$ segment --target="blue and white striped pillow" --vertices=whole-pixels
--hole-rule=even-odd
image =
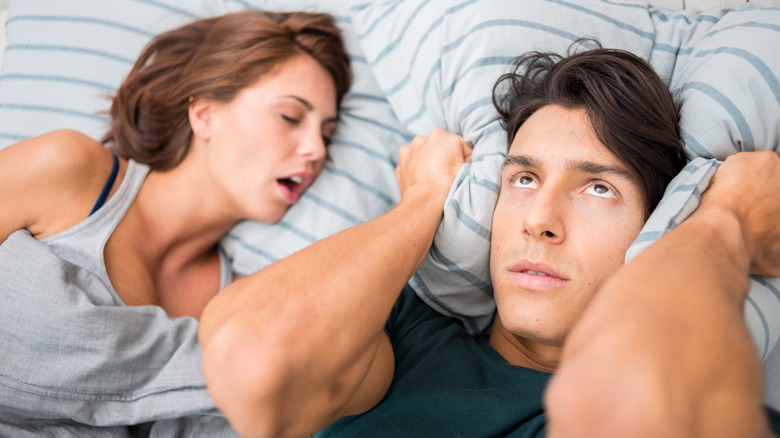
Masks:
[[[760,8],[747,4],[739,8],[707,12],[691,17],[699,28],[695,35],[681,39],[680,51],[671,79],[671,89],[680,107],[680,133],[691,162],[670,185],[662,201],[626,255],[629,260],[653,241],[685,219],[696,207],[702,194],[706,189],[717,162],[736,152],[768,149],[780,153],[780,50],[780,8]],[[780,338],[780,279],[752,276],[744,310],[745,319],[762,359],[767,359]],[[659,35],[662,30],[670,32],[686,30],[688,19],[676,24],[677,29],[659,27]],[[776,398],[780,403],[780,388],[770,388]],[[780,351],[774,351],[773,356],[778,357]]]
[[[505,132],[501,128],[491,101],[492,85],[507,70],[514,57],[531,50],[565,53],[573,41],[582,37],[596,37],[604,46],[630,50],[648,60],[672,89],[682,104],[681,128],[691,156],[722,157],[737,150],[736,145],[779,149],[780,109],[777,81],[780,71],[780,51],[769,40],[780,41],[780,10],[690,11],[674,12],[640,3],[587,0],[526,0],[519,2],[500,0],[397,0],[358,6],[351,12],[362,50],[399,118],[415,134],[426,134],[436,127],[460,134],[474,145],[473,164],[463,169],[450,193],[442,222],[430,253],[411,281],[420,298],[444,314],[459,317],[474,332],[484,331],[492,321],[493,309],[488,260],[492,210],[498,194],[500,169],[506,150]],[[780,282],[756,280],[751,293],[746,311],[749,327],[764,358],[780,337]],[[672,193],[638,238],[637,246],[656,239],[687,212],[682,207],[698,200],[701,182],[706,175],[687,169],[682,183],[671,188]]]
[[[398,147],[411,139],[397,119],[376,82],[356,41],[348,13],[351,2],[263,0],[79,0],[22,0],[10,4],[7,22],[7,41],[0,79],[0,148],[24,139],[59,128],[75,129],[100,139],[108,125],[109,96],[121,82],[145,44],[155,35],[195,19],[246,9],[273,10],[306,9],[332,13],[343,31],[355,75],[354,85],[343,101],[340,125],[330,147],[331,158],[317,181],[280,223],[271,225],[248,222],[240,224],[222,242],[238,273],[248,274],[326,236],[381,214],[393,206],[400,199],[394,173]]]

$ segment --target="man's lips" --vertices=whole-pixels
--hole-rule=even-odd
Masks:
[[[558,289],[564,287],[569,280],[550,266],[543,263],[536,263],[524,261],[511,266],[508,270],[508,275],[511,281],[520,287],[531,290],[549,290]]]

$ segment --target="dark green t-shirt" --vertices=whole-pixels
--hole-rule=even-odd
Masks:
[[[396,359],[395,375],[388,393],[378,405],[367,413],[342,419],[318,433],[315,437],[506,437],[535,437],[544,435],[545,416],[542,407],[542,394],[551,374],[511,365],[490,346],[487,336],[471,337],[457,320],[441,315],[422,302],[408,286],[402,293],[389,318],[386,329],[394,348]]]

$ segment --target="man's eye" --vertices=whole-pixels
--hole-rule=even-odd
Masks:
[[[585,193],[588,194],[605,198],[617,198],[614,192],[611,188],[606,185],[602,184],[594,184],[586,189]]]
[[[512,183],[512,187],[526,188],[530,188],[534,189],[538,187],[537,186],[536,182],[531,176],[527,175],[520,175],[516,177]]]

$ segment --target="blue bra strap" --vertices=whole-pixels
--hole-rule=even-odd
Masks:
[[[94,206],[89,214],[90,216],[98,210],[103,206],[113,186],[117,176],[119,168],[119,163],[117,155],[112,150],[113,162],[113,166],[111,172],[107,181],[103,188],[101,193]]]

